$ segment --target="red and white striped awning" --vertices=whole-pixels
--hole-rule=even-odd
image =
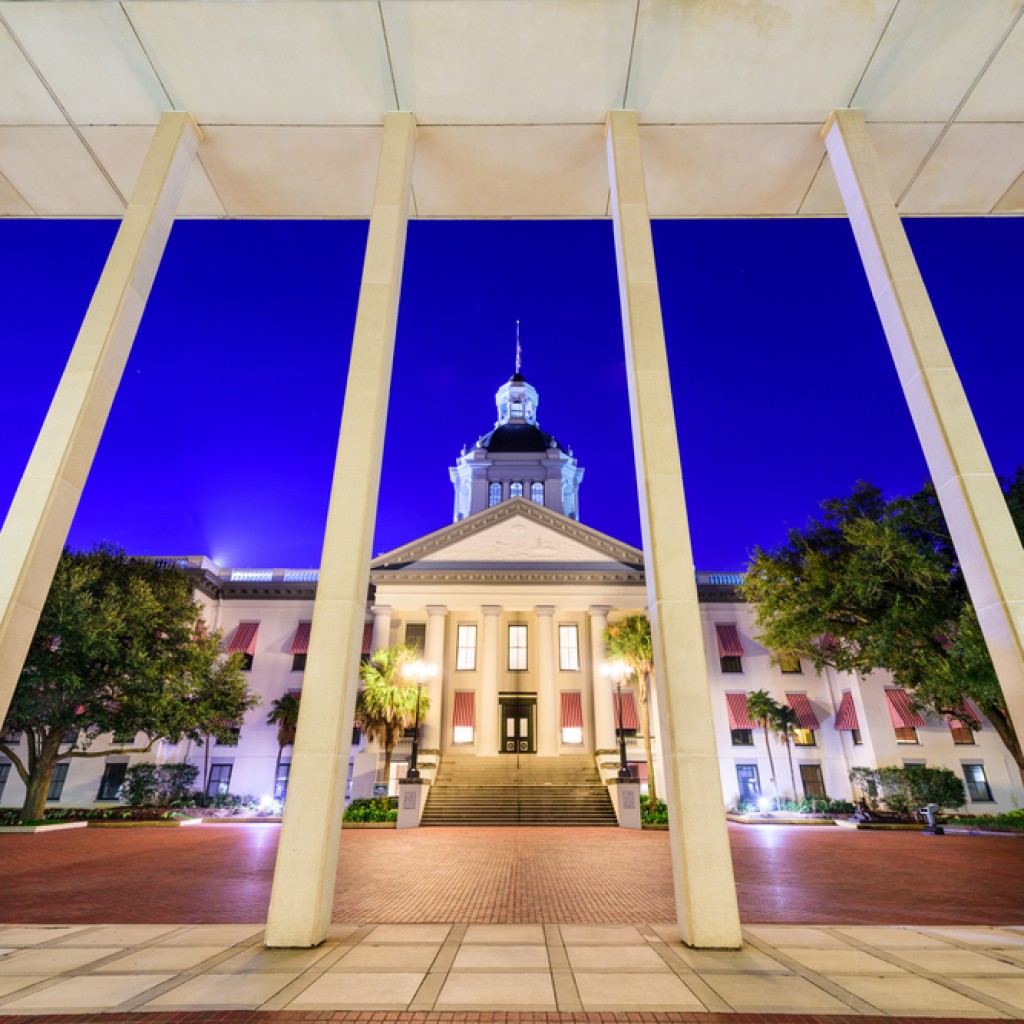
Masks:
[[[241,622],[236,628],[226,649],[228,653],[242,652],[254,656],[259,626],[259,622]]]
[[[311,622],[300,622],[297,627],[289,652],[291,655],[308,653]]]
[[[361,655],[370,655],[372,652],[373,626],[372,622],[364,623]]]
[[[747,692],[742,693],[729,693],[725,694],[727,705],[730,730],[749,730],[754,729],[755,725],[750,717],[747,702]]]
[[[462,727],[473,728],[475,724],[475,691],[456,691],[453,710],[453,727],[457,728]]]
[[[583,729],[583,721],[581,695],[580,691],[562,691],[561,696],[561,726],[564,729],[568,728]]]
[[[737,628],[734,624],[715,624],[718,649],[720,657],[743,657],[744,651]]]
[[[632,730],[636,731],[640,728],[634,692],[625,689],[621,695],[621,728],[625,730]],[[613,696],[614,704],[614,725],[617,730],[620,726],[620,707],[619,696],[616,692]]]
[[[802,693],[786,693],[786,700],[795,713],[801,729],[816,730],[820,728],[820,723],[807,695]]]
[[[638,781],[642,783],[648,781],[649,772],[647,763],[644,761],[642,762],[630,762],[629,765],[631,772]]]
[[[895,728],[910,727],[924,727],[926,724],[923,718],[912,707],[906,690],[899,688],[887,688],[885,691],[892,723]]]
[[[953,728],[964,728],[978,730],[982,729],[980,712],[972,701],[966,699],[955,707],[955,716],[948,716],[949,725]]]
[[[855,705],[850,691],[844,691],[836,715],[834,727],[838,731],[847,731],[860,730]]]

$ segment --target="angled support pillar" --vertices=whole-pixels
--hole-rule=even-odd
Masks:
[[[1019,539],[883,174],[861,111],[854,109],[833,110],[822,132],[878,312],[917,433],[1005,699],[1009,715],[1019,733],[1024,732],[1024,552]]]
[[[739,948],[742,940],[713,725],[701,621],[689,535],[637,119],[634,111],[612,111],[608,117],[607,142],[611,199],[649,605],[652,631],[678,921],[683,942],[698,948]]]
[[[326,939],[331,918],[360,654],[405,246],[415,134],[415,116],[407,112],[386,113],[352,346],[298,725],[264,942],[271,947],[312,947]]]
[[[161,116],[138,179],[73,348],[0,534],[0,723],[5,717],[144,311],[201,136],[188,112],[167,112]]]

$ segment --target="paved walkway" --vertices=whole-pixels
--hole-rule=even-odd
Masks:
[[[353,923],[445,922],[468,924],[648,924],[675,920],[667,833],[606,829],[497,829],[352,830],[344,834],[333,919]],[[748,923],[944,925],[1024,925],[1024,839],[987,836],[925,836],[919,833],[853,832],[836,828],[731,826],[730,831],[742,919]],[[104,924],[259,923],[265,920],[279,825],[203,825],[178,829],[83,829],[39,835],[0,835],[0,923]]]

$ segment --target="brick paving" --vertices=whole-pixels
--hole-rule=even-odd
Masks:
[[[791,1013],[718,1013],[637,1011],[619,1012],[472,1011],[444,1012],[339,1010],[333,1011],[248,1011],[202,1011],[131,1013],[82,1013],[31,1015],[0,1015],[0,1024],[155,1024],[305,1024],[310,1021],[331,1024],[883,1024],[951,1024],[966,1018],[851,1015],[822,1015]],[[973,1024],[988,1024],[1006,1018],[970,1018]]]
[[[667,833],[602,829],[489,829],[351,830],[344,835],[333,919],[353,923],[452,922],[475,923],[659,923],[675,919]],[[730,833],[742,917],[745,922],[803,924],[1024,925],[1024,840],[994,836],[924,836],[918,833],[853,832],[829,828],[732,826]],[[204,825],[187,829],[75,830],[39,835],[0,835],[0,921],[12,923],[259,923],[265,919],[279,829],[274,825]]]

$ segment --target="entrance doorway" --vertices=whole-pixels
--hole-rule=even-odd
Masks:
[[[518,695],[499,698],[501,713],[501,737],[500,752],[504,754],[524,754],[535,753],[535,732],[536,698],[531,696]]]

